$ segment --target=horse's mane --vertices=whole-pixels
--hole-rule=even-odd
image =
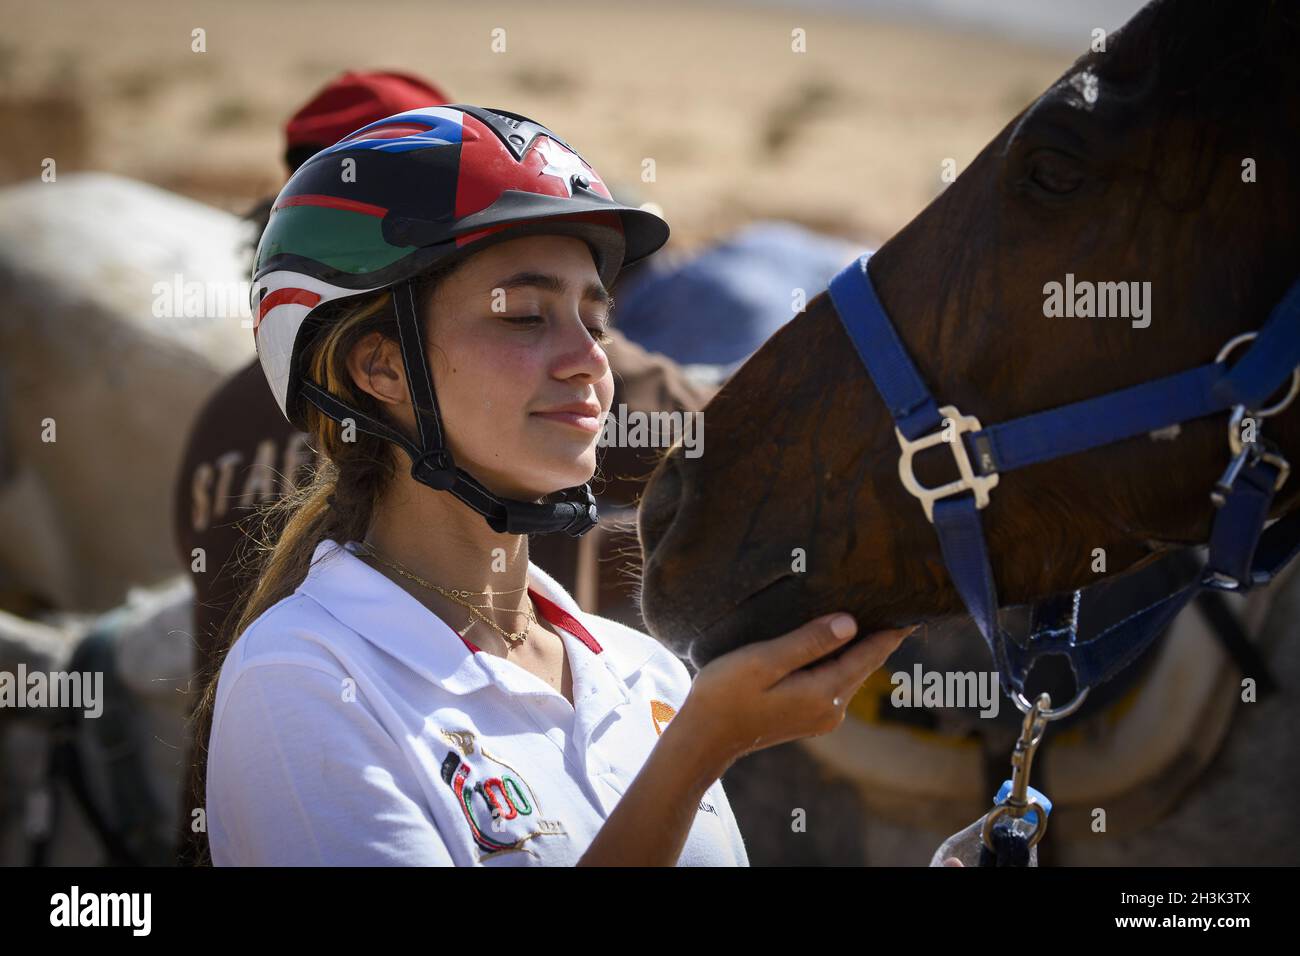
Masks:
[[[1279,83],[1294,84],[1298,76],[1296,51],[1300,36],[1300,5],[1290,0],[1153,0],[1120,30],[1111,36],[1107,53],[1092,53],[1084,61],[1101,76],[1117,82],[1150,75],[1155,85],[1154,93],[1164,99],[1189,101],[1203,118],[1229,115],[1242,94],[1242,84]]]

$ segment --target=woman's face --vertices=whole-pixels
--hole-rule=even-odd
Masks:
[[[539,235],[503,241],[469,257],[436,288],[425,327],[430,367],[449,446],[457,464],[500,495],[526,500],[585,483],[594,475],[598,437],[613,398],[613,377],[602,346],[609,318],[609,300],[586,242],[569,236]],[[409,427],[414,423],[403,379],[401,417]]]

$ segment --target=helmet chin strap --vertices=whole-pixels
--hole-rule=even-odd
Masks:
[[[310,380],[301,382],[301,396],[336,422],[353,421],[357,429],[401,447],[412,461],[411,476],[417,481],[437,490],[447,491],[484,516],[489,526],[498,533],[529,534],[564,532],[577,538],[596,525],[598,518],[596,504],[589,483],[563,490],[564,501],[541,503],[502,498],[492,493],[471,475],[456,466],[445,441],[440,414],[425,351],[413,281],[407,280],[392,287],[405,371],[415,411],[419,440],[417,445],[395,428],[348,406]]]

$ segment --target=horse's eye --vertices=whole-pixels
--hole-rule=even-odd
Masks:
[[[1052,150],[1038,150],[1027,159],[1027,177],[1034,185],[1053,195],[1064,195],[1075,191],[1083,182],[1084,174],[1077,160],[1063,153]]]

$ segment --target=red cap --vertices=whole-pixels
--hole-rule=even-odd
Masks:
[[[417,107],[446,104],[452,102],[440,89],[413,75],[393,71],[363,72],[348,71],[332,81],[290,118],[285,128],[287,150],[302,146],[330,146],[346,135],[369,123]]]

